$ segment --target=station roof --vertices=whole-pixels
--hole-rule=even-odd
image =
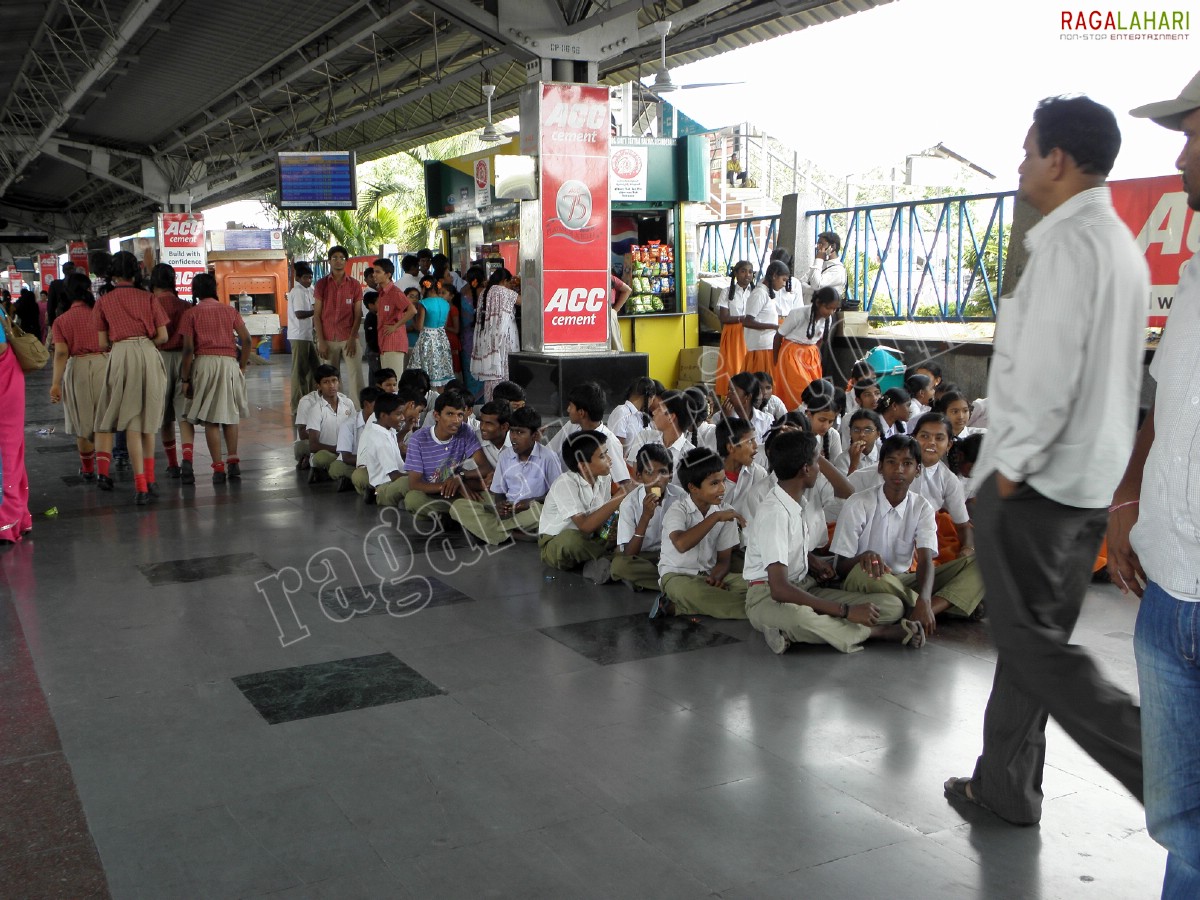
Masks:
[[[35,246],[15,236],[45,234],[51,246],[68,239],[126,233],[148,223],[156,210],[190,203],[198,209],[263,192],[274,185],[277,150],[356,150],[360,163],[482,126],[486,107],[480,88],[486,79],[497,85],[493,106],[497,119],[517,108],[519,91],[543,57],[575,53],[597,59],[599,81],[615,85],[648,76],[657,68],[659,41],[653,22],[670,18],[667,55],[672,68],[879,6],[888,0],[511,0],[262,0],[3,0],[4,29],[0,30],[0,197],[0,244]]]

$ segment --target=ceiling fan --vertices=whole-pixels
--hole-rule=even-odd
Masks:
[[[654,95],[659,95],[679,90],[694,89],[735,85],[744,83],[739,81],[729,82],[677,84],[673,81],[667,62],[666,47],[666,39],[673,23],[668,19],[662,19],[654,22],[654,28],[660,39],[660,58],[659,65],[655,73],[655,81],[651,87]]]

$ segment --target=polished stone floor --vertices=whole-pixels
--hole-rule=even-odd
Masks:
[[[311,486],[292,469],[286,400],[288,356],[250,370],[251,416],[242,429],[242,484],[210,485],[206,451],[198,446],[196,487],[168,483],[157,506],[135,509],[127,478],[112,495],[80,482],[60,419],[45,400],[49,372],[30,377],[27,442],[35,528],[32,538],[0,555],[0,897],[18,897],[527,898],[1135,898],[1156,896],[1165,855],[1146,835],[1142,808],[1053,725],[1050,734],[1042,825],[1022,830],[947,805],[941,782],[972,770],[994,659],[985,628],[949,625],[920,653],[879,645],[850,656],[808,646],[776,657],[746,623],[680,619],[658,626],[645,619],[650,596],[542,569],[532,544],[483,551],[458,534],[426,534],[404,513],[381,511],[327,485]],[[1107,585],[1093,587],[1076,635],[1115,680],[1136,691],[1131,642],[1135,606]]]

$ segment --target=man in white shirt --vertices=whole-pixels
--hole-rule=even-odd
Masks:
[[[403,257],[401,261],[401,274],[396,278],[395,283],[396,287],[403,293],[412,288],[419,289],[418,267],[417,256],[409,254]]]
[[[287,293],[288,313],[288,338],[291,348],[292,361],[291,374],[291,406],[294,422],[297,408],[301,398],[315,390],[313,371],[319,363],[313,341],[314,292],[312,287],[313,271],[307,263],[297,262],[294,268],[296,285]]]
[[[1115,584],[1142,597],[1135,635],[1145,760],[1145,801],[1149,833],[1169,851],[1163,897],[1200,897],[1200,801],[1195,774],[1200,768],[1200,671],[1196,664],[1194,644],[1200,610],[1200,455],[1200,359],[1194,351],[1200,339],[1200,269],[1193,256],[1181,274],[1170,318],[1149,370],[1156,383],[1155,402],[1139,432],[1124,478],[1112,497],[1108,527],[1109,572]],[[1131,114],[1184,133],[1187,142],[1175,165],[1181,171],[1189,208],[1200,212],[1200,72],[1176,98],[1131,110]]]
[[[815,292],[824,287],[834,287],[838,292],[839,296],[844,297],[846,292],[847,278],[846,267],[839,257],[841,246],[840,236],[834,232],[823,232],[818,237],[818,241],[814,253],[814,260],[802,280],[802,290],[805,303],[810,303]]]
[[[971,777],[949,779],[944,786],[948,799],[980,805],[1010,823],[1029,826],[1041,819],[1046,714],[1052,715],[1070,736],[1139,799],[1142,795],[1141,720],[1131,698],[1104,678],[1087,652],[1070,642],[1105,529],[1106,511],[1133,444],[1140,389],[1142,346],[1149,282],[1145,260],[1129,231],[1115,213],[1105,180],[1120,147],[1120,133],[1113,112],[1085,97],[1044,99],[1035,111],[1019,173],[1019,195],[1045,217],[1024,238],[1031,254],[1014,296],[1003,303],[997,325],[988,390],[990,430],[973,473],[978,492],[974,521],[990,620],[998,654],[996,675],[984,719],[983,748]]]

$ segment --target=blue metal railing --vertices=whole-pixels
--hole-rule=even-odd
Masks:
[[[841,257],[848,270],[847,296],[858,301],[874,320],[929,320],[994,321],[1001,287],[1015,192],[1004,192],[811,211],[806,215],[814,242],[822,231],[834,231],[843,237]],[[761,274],[775,243],[778,230],[777,215],[701,224],[700,270],[728,276],[734,263],[742,258],[754,262]]]
[[[777,238],[779,217],[775,215],[708,222],[701,225],[700,270],[704,273],[718,273],[725,277],[729,276],[733,267],[738,261],[747,260],[754,264],[756,273],[764,272]]]

